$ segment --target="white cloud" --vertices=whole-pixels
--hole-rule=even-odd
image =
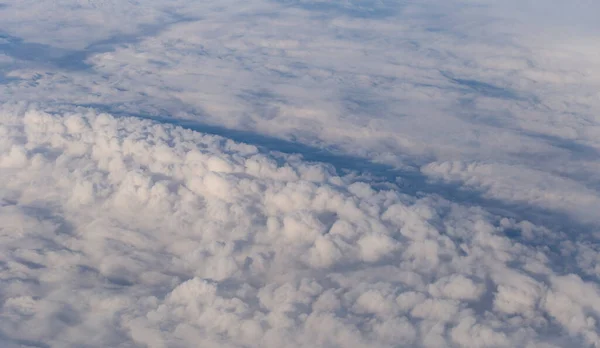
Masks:
[[[399,345],[421,347],[575,347],[600,345],[599,235],[600,134],[598,125],[600,66],[596,2],[451,0],[414,2],[310,1],[145,1],[3,1],[0,9],[0,346],[189,347],[387,347]]]
[[[326,166],[282,157],[283,163],[256,148],[214,136],[127,117],[119,118],[82,109],[66,114],[45,113],[38,108],[4,104],[0,117],[3,135],[0,150],[3,160],[0,218],[2,298],[0,340],[9,344],[176,347],[207,346],[318,346],[387,347],[401,341],[410,346],[541,346],[557,338],[572,345],[598,344],[597,323],[600,316],[600,290],[577,273],[563,273],[565,260],[555,261],[551,249],[508,238],[512,230],[537,231],[541,228],[527,222],[517,222],[431,196],[412,197],[395,190],[378,190],[349,176],[336,176]],[[575,246],[572,251],[585,260],[586,249]]]

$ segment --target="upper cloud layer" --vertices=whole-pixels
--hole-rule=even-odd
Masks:
[[[483,192],[488,198],[515,205],[523,204],[600,225],[595,209],[600,185],[600,131],[597,120],[600,84],[597,28],[588,16],[600,10],[594,1],[577,1],[567,5],[557,1],[429,1],[420,2],[226,1],[87,1],[63,0],[50,3],[35,1],[9,1],[0,11],[4,43],[0,43],[0,91],[0,101],[30,101],[59,110],[65,105],[92,106],[111,113],[176,119],[192,119],[200,123],[290,140],[396,166],[424,168],[424,175],[440,176],[430,169],[442,163],[462,163],[454,169],[488,166],[489,172],[518,173],[495,178],[521,195],[474,185],[480,174],[466,170],[452,176],[452,183]],[[586,203],[567,203],[584,194]],[[588,213],[580,210],[591,201]]]
[[[0,111],[0,175],[2,180],[0,214],[2,303],[0,327],[3,345],[194,347],[198,345],[220,347],[388,347],[392,346],[537,347],[599,345],[598,324],[600,317],[600,290],[592,279],[598,279],[597,248],[526,221],[516,221],[486,212],[485,208],[464,206],[433,196],[413,197],[393,189],[377,189],[350,176],[339,176],[327,165],[304,162],[295,157],[261,153],[256,147],[179,128],[126,117],[119,118],[85,109],[63,114],[53,114],[13,103]]]

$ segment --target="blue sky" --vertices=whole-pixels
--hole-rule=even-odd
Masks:
[[[595,18],[600,6],[596,1],[487,1],[483,0],[365,1],[213,1],[19,0],[0,4],[0,176],[0,220],[2,228],[0,339],[5,345],[76,346],[97,330],[89,345],[133,347],[244,346],[276,347],[397,346],[512,347],[592,346],[600,344],[599,246],[600,157],[600,27]],[[71,300],[73,290],[87,295]]]

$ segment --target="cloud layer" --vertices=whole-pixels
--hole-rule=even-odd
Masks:
[[[89,106],[111,113],[186,120],[290,140],[391,165],[412,168],[437,179],[463,186],[499,201],[532,206],[600,225],[596,212],[600,185],[600,130],[596,116],[600,107],[598,92],[600,86],[599,29],[589,14],[600,11],[596,2],[580,0],[568,5],[558,1],[437,1],[412,2],[234,1],[87,1],[63,0],[50,3],[35,1],[10,1],[0,14],[6,44],[1,44],[0,77],[0,101],[32,101],[58,111],[66,105]],[[488,189],[476,172],[467,170],[448,176],[431,169],[457,162],[456,168],[488,167],[485,180],[499,181],[517,193]],[[583,195],[586,203],[564,204]]]
[[[453,0],[396,1],[238,0],[201,1],[179,0],[6,0],[0,3],[0,347],[600,347],[600,140],[600,29],[595,18],[600,2]]]
[[[340,176],[328,165],[306,162],[296,156],[262,153],[256,147],[180,128],[126,117],[119,118],[85,109],[58,115],[19,104],[4,105],[0,114],[0,173],[2,182],[0,216],[2,302],[0,336],[4,346],[32,346],[265,347],[388,347],[392,346],[537,347],[599,345],[600,291],[595,282],[600,274],[596,245],[571,240],[546,228],[488,213],[483,207],[462,206],[433,195],[412,197],[397,189],[377,189],[350,176]]]

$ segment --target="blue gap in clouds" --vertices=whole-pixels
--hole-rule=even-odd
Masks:
[[[0,34],[0,52],[18,60],[51,65],[62,69],[71,70],[79,70],[88,69],[90,66],[85,63],[88,53],[84,51],[69,50],[55,47],[49,45],[37,43],[32,43],[26,42],[20,38],[5,34]]]
[[[480,95],[488,97],[511,100],[526,100],[516,92],[507,88],[500,87],[481,81],[473,79],[461,78],[451,76],[449,73],[442,71],[440,74],[452,82],[461,86],[466,87],[472,91]]]
[[[11,343],[16,344],[17,344],[22,347],[27,347],[46,348],[50,348],[52,347],[48,344],[44,343],[40,341],[36,341],[24,339],[17,339],[13,338],[1,331],[0,330],[0,343],[2,343],[3,342],[1,340],[5,340]]]
[[[16,81],[20,79],[12,77],[8,77],[5,75],[5,71],[0,71],[0,84],[6,84]]]
[[[533,138],[537,138],[544,141],[554,147],[560,148],[568,151],[572,159],[576,160],[597,161],[600,157],[600,151],[594,147],[579,143],[573,140],[562,138],[557,136],[529,131],[521,131],[522,134]]]
[[[311,1],[285,0],[274,0],[277,2],[286,5],[303,9],[309,11],[321,13],[333,16],[345,16],[357,18],[365,18],[380,19],[393,16],[398,12],[399,8],[403,5],[404,1],[384,0],[361,0],[339,1]]]
[[[90,70],[92,66],[85,61],[92,55],[112,51],[118,46],[137,43],[147,37],[156,35],[163,31],[171,25],[174,24],[198,20],[198,18],[191,18],[170,14],[173,18],[169,21],[163,23],[148,25],[141,25],[139,31],[133,34],[124,35],[122,34],[92,43],[82,50],[73,50],[56,47],[45,44],[25,41],[21,38],[13,36],[4,32],[0,28],[0,53],[4,53],[8,56],[24,62],[31,62],[70,71]],[[2,79],[0,76],[0,83]]]

